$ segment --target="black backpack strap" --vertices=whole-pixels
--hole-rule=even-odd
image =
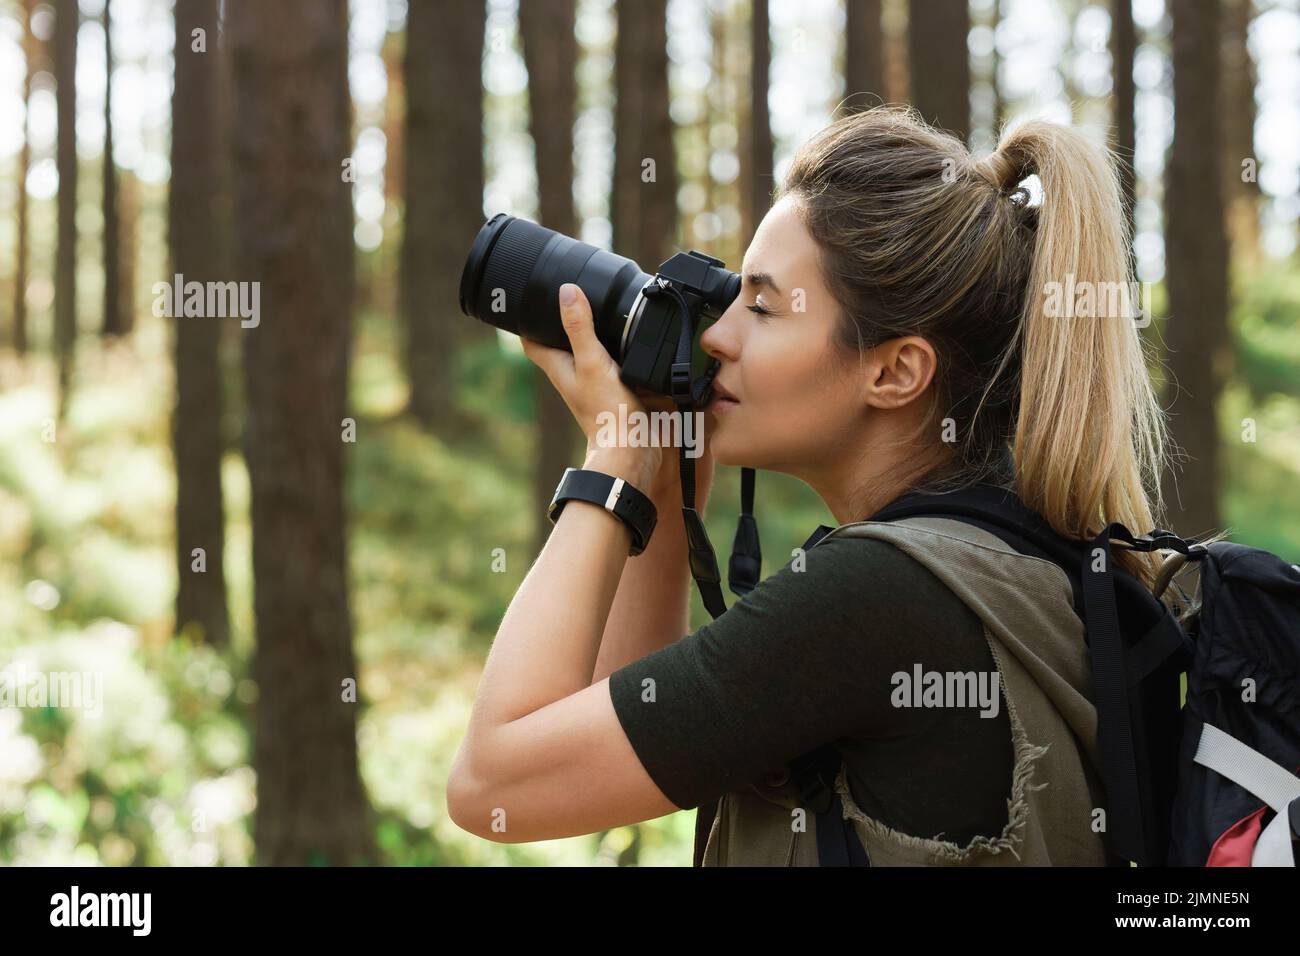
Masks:
[[[828,811],[817,816],[816,832],[819,866],[870,867],[869,859],[851,822],[843,817],[842,803],[839,793],[834,793]]]
[[[696,810],[696,815],[693,846],[693,867],[702,867],[708,839],[715,819],[720,809],[721,797],[708,805],[703,804]]]
[[[1113,525],[1103,530],[1092,542],[1092,547],[1103,551],[1100,571],[1091,554],[1085,556],[1082,568],[1083,593],[1098,719],[1098,741],[1109,806],[1109,828],[1113,849],[1119,856],[1146,865],[1146,843],[1142,818],[1128,694],[1127,665],[1115,598],[1110,541]]]
[[[1147,552],[1165,547],[1197,559],[1207,554],[1205,547],[1194,539],[1184,539],[1161,528],[1136,538],[1123,524],[1111,523],[1093,539],[1081,566],[1085,616],[1098,714],[1098,740],[1109,807],[1109,832],[1114,853],[1141,866],[1164,865],[1164,834],[1149,830],[1134,747],[1134,729],[1130,694],[1145,677],[1176,653],[1190,660],[1191,642],[1166,609],[1150,630],[1131,647],[1125,647],[1116,601],[1116,579],[1113,573],[1112,541],[1120,541],[1133,550]]]
[[[828,744],[798,758],[790,763],[791,774],[800,791],[802,807],[816,815],[816,832],[819,866],[870,866],[869,858],[851,822],[844,818],[842,800],[834,788],[834,782],[840,768],[842,757],[837,749]]]

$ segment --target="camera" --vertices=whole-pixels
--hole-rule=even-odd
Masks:
[[[699,349],[698,337],[739,295],[742,279],[717,259],[694,250],[674,254],[650,276],[633,261],[526,220],[498,212],[481,227],[469,251],[459,285],[459,302],[462,313],[545,345],[571,351],[559,310],[558,290],[566,281],[579,285],[590,303],[596,336],[620,368],[620,379],[627,385],[670,397],[682,412],[706,405],[720,363]],[[683,516],[687,539],[689,566],[707,610],[715,619],[725,611],[716,557],[694,499],[694,465],[680,448]],[[729,587],[742,597],[757,585],[761,567],[761,550],[753,514],[755,470],[742,468],[742,508],[729,566]]]
[[[739,294],[742,279],[717,259],[694,250],[673,255],[651,276],[633,261],[524,219],[498,212],[481,227],[470,249],[459,284],[460,311],[498,328],[549,346],[571,350],[559,316],[558,289],[565,281],[579,285],[590,302],[596,335],[620,368],[623,383],[672,397],[677,404],[704,405],[719,362],[710,359],[698,346],[698,335],[716,320]]]

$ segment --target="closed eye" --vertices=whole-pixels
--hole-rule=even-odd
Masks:
[[[745,307],[750,311],[760,316],[765,317],[775,314],[758,303],[756,301],[755,304]]]

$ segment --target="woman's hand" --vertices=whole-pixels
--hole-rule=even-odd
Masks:
[[[564,283],[559,290],[561,319],[573,352],[539,344],[521,336],[524,354],[544,372],[560,394],[587,438],[587,460],[584,466],[615,474],[641,489],[649,489],[659,471],[664,451],[676,451],[652,446],[603,445],[598,441],[604,412],[612,416],[614,422],[620,421],[619,406],[624,404],[628,417],[634,412],[646,413],[639,397],[621,381],[619,367],[596,336],[590,304],[577,284]]]
[[[700,450],[699,456],[689,459],[695,470],[696,509],[702,512],[713,481],[715,464],[710,442],[713,419],[709,413],[699,410],[697,421],[702,424],[692,432]],[[651,482],[650,495],[657,505],[666,504],[681,508],[680,463],[680,448],[664,448],[659,468]],[[677,408],[670,397],[638,389],[637,394],[646,408],[652,413],[658,411],[677,413]]]

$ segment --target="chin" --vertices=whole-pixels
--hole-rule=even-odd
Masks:
[[[711,415],[706,421],[706,427],[713,427],[709,441],[709,446],[715,462],[719,464],[733,467],[766,468],[761,454],[755,454],[758,450],[748,445],[736,434],[734,424],[721,427],[716,426],[717,417]]]
[[[762,467],[754,464],[752,455],[746,454],[744,448],[738,451],[732,448],[729,442],[716,435],[712,438],[710,446],[715,462],[722,465],[737,467]]]
[[[708,447],[716,463],[730,465],[734,463],[731,457],[728,453],[728,443],[715,432],[710,432],[707,442]],[[713,422],[709,421],[706,425],[711,426]]]

